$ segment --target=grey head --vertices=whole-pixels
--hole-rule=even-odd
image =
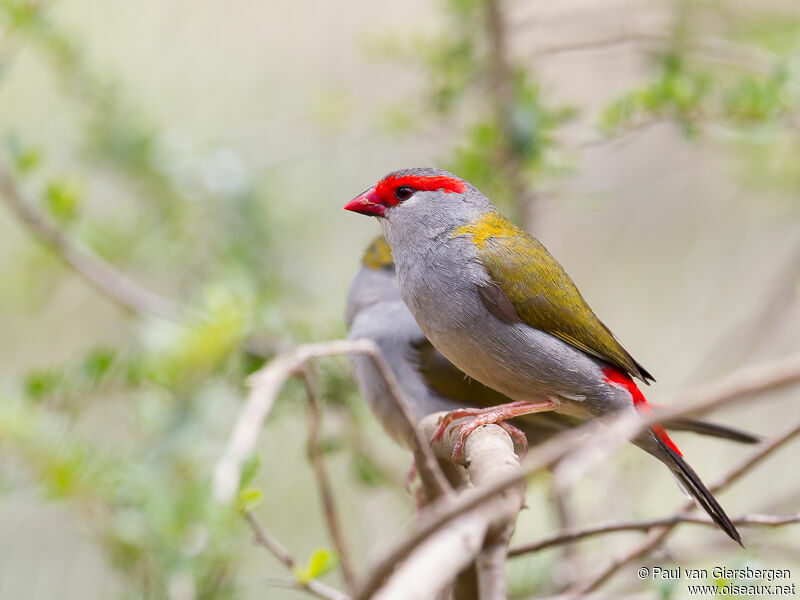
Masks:
[[[447,171],[431,168],[411,168],[391,172],[373,186],[346,205],[345,209],[380,218],[381,224],[393,247],[391,232],[400,229],[413,229],[429,237],[451,230],[470,221],[489,210],[496,210],[489,200],[467,181]]]

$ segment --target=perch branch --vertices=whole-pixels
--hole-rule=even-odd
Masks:
[[[438,593],[444,590],[457,573],[468,567],[480,550],[486,533],[487,522],[472,512],[455,518],[448,526],[425,540],[415,548],[415,552],[404,561],[386,572],[386,581],[373,590],[362,590],[356,598],[374,600],[425,600],[436,597]]]
[[[509,551],[509,558],[537,552],[543,549],[609,533],[632,531],[649,531],[654,528],[685,523],[697,524],[715,528],[719,526],[706,516],[683,513],[677,513],[670,516],[655,519],[607,523],[584,528],[565,529],[534,542],[514,546]],[[735,526],[759,527],[772,527],[800,523],[800,512],[789,515],[779,515],[747,514],[731,520]]]
[[[524,485],[520,484],[494,497],[492,501],[460,514],[445,527],[423,540],[404,554],[394,554],[387,560],[381,561],[357,595],[359,599],[401,600],[431,598],[450,584],[460,572],[477,559],[479,598],[500,598],[505,596],[504,566],[508,540],[524,501]],[[462,460],[469,477],[475,488],[462,490],[457,497],[471,495],[482,487],[511,474],[521,476],[520,467],[510,436],[497,425],[488,425],[475,430],[466,440]],[[449,426],[441,440],[431,445],[438,459],[449,462],[458,434],[457,421]],[[438,419],[444,412],[424,417],[417,428],[421,436],[430,440],[438,426]]]
[[[451,490],[432,454],[427,440],[420,438],[415,429],[400,387],[377,346],[369,340],[339,340],[325,343],[304,345],[279,355],[248,379],[251,390],[247,400],[240,410],[226,449],[216,465],[214,475],[214,495],[220,502],[231,502],[238,487],[243,462],[255,451],[257,439],[264,422],[269,414],[279,391],[286,379],[295,374],[309,360],[322,357],[354,353],[368,356],[383,377],[391,396],[406,419],[406,424],[415,434],[412,439],[418,472],[425,485],[437,497],[449,494]]]
[[[569,591],[570,597],[578,597],[594,590],[615,574],[619,569],[644,555],[657,546],[667,537],[678,523],[673,523],[662,527],[654,528],[644,540],[621,556],[616,558],[606,567],[586,581],[580,582]],[[732,483],[794,437],[800,432],[800,422],[797,422],[775,437],[762,443],[742,461],[726,473],[712,485],[708,486],[711,492],[715,493],[723,489]],[[679,512],[684,512],[694,508],[694,501],[688,501]]]
[[[356,578],[355,573],[339,520],[335,502],[329,479],[321,453],[319,440],[321,427],[321,415],[318,400],[319,396],[312,370],[308,365],[304,365],[299,371],[307,392],[309,402],[308,415],[308,423],[309,429],[307,443],[307,451],[319,492],[325,521],[331,541],[338,555],[340,569],[346,586],[350,593],[354,592],[356,584]]]
[[[295,569],[297,563],[291,555],[280,542],[268,533],[252,511],[246,510],[244,514],[253,532],[256,543],[266,549],[291,571]],[[291,581],[291,587],[305,590],[315,596],[324,600],[350,600],[349,596],[315,579],[304,582],[296,580]]]
[[[24,199],[22,193],[6,170],[0,168],[0,197],[13,214],[43,243],[51,249],[57,256],[94,287],[128,311],[171,319],[177,318],[180,313],[179,306],[172,301],[144,288],[78,242],[71,239],[45,217],[36,210],[32,204]]]

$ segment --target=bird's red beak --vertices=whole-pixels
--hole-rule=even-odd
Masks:
[[[359,195],[344,206],[343,209],[370,216],[383,217],[387,209],[386,205],[383,204],[374,187]]]

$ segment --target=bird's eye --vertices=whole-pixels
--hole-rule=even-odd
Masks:
[[[412,196],[414,192],[414,189],[408,186],[399,186],[395,191],[395,196],[398,200],[402,201],[406,200]]]

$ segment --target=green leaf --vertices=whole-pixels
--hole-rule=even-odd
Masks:
[[[105,347],[100,347],[91,351],[85,358],[82,365],[83,371],[88,378],[95,380],[102,378],[109,370],[114,361],[115,354],[113,349]]]
[[[80,186],[73,181],[61,178],[55,178],[48,181],[44,194],[44,203],[49,213],[60,223],[68,223],[72,221],[76,218],[82,194]]]
[[[38,150],[31,148],[25,148],[14,154],[14,165],[19,173],[26,174],[30,172],[41,163],[41,155]]]
[[[310,580],[318,578],[329,572],[335,567],[338,562],[338,558],[335,552],[328,548],[317,548],[310,556],[304,567],[295,567],[294,574],[299,584],[307,584]]]
[[[332,569],[336,562],[336,556],[334,552],[326,548],[320,548],[313,552],[309,559],[307,568],[310,578],[317,578],[323,575]]]
[[[54,393],[62,382],[64,376],[63,372],[51,370],[35,370],[26,375],[23,386],[26,396],[32,400],[38,401]]]
[[[38,149],[23,145],[16,136],[12,135],[6,139],[6,145],[13,161],[13,164],[18,173],[24,175],[30,172],[41,163],[42,155]]]
[[[252,455],[244,464],[242,470],[239,487],[240,491],[248,488],[254,479],[261,467],[261,461],[257,455]],[[250,489],[256,489],[255,487]]]
[[[362,452],[356,452],[353,457],[353,461],[352,465],[356,476],[360,482],[368,486],[375,487],[389,484],[389,479],[377,463],[374,462],[369,456]]]
[[[253,486],[242,488],[237,498],[235,504],[237,510],[241,512],[255,508],[261,501],[263,497],[262,491],[258,488]]]

